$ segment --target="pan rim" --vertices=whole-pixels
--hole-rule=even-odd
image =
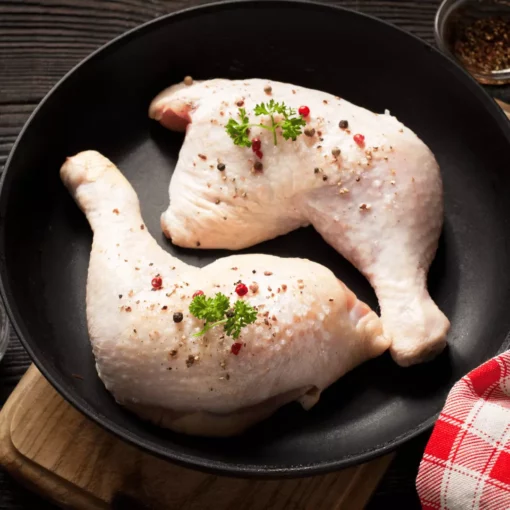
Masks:
[[[238,464],[204,458],[199,455],[184,454],[171,449],[158,447],[154,442],[140,437],[104,416],[94,409],[83,399],[67,389],[61,374],[47,367],[36,353],[37,343],[25,330],[24,320],[14,299],[9,283],[5,255],[5,222],[0,221],[0,293],[10,320],[22,344],[41,373],[67,402],[90,419],[117,437],[152,454],[187,467],[209,472],[237,477],[276,478],[298,477],[322,474],[359,464],[389,453],[407,441],[430,429],[438,418],[439,412],[407,432],[396,437],[392,440],[355,454],[331,461],[281,467],[276,465]],[[37,106],[27,120],[16,140],[7,159],[0,182],[0,218],[4,218],[7,201],[6,183],[11,175],[10,168],[15,155],[22,143],[24,135],[42,107],[67,79],[90,61],[118,48],[119,44],[125,44],[135,37],[175,19],[181,19],[214,11],[218,12],[234,8],[298,7],[347,13],[386,25],[389,29],[396,30],[420,43],[423,47],[437,54],[449,67],[480,100],[506,137],[510,147],[510,124],[502,111],[489,95],[457,62],[417,36],[376,17],[346,8],[314,1],[300,0],[229,0],[224,2],[216,2],[184,9],[161,16],[128,30],[103,45],[79,62],[54,85]],[[510,342],[508,333],[497,355],[506,350]]]

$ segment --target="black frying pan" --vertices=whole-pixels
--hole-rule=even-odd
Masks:
[[[83,62],[54,88],[29,120],[15,146],[5,170],[0,198],[1,290],[15,328],[38,367],[66,399],[98,423],[127,440],[163,457],[198,468],[239,475],[296,475],[317,473],[361,462],[388,451],[432,425],[453,383],[468,371],[506,347],[510,323],[510,126],[493,101],[459,67],[419,40],[380,21],[345,10],[296,2],[268,1],[213,5],[161,18],[120,37]],[[448,350],[432,363],[405,369],[397,367],[387,355],[361,366],[326,391],[313,411],[305,412],[291,404],[238,439],[199,439],[171,433],[146,424],[117,405],[97,377],[87,332],[85,312],[85,284],[92,236],[88,224],[59,180],[58,171],[65,157],[85,149],[97,149],[119,165],[140,196],[145,223],[164,248],[191,264],[203,266],[227,252],[182,250],[171,245],[162,235],[158,219],[168,203],[167,189],[183,138],[148,120],[147,108],[155,93],[189,74],[200,79],[216,77],[264,77],[324,90],[381,113],[386,107],[432,147],[444,175],[446,219],[438,253],[430,273],[431,294],[452,322]],[[326,265],[372,307],[378,304],[366,280],[311,229],[304,229],[246,251],[305,257]]]

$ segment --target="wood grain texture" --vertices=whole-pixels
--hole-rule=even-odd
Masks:
[[[207,0],[0,0],[0,169],[2,169],[11,148],[24,123],[40,100],[63,75],[91,52],[121,33],[157,16],[183,8],[209,2]],[[333,1],[321,0],[327,3],[343,6],[378,17],[433,43],[433,20],[440,0],[357,0]],[[427,435],[425,434],[403,447],[368,507],[372,510],[383,508],[405,508],[409,510],[420,508],[414,488],[414,480]],[[10,348],[0,364],[0,403],[4,402],[30,364],[30,360],[12,331]],[[23,489],[6,474],[0,470],[0,510],[44,510],[55,508]],[[510,87],[486,87],[489,93],[510,103]],[[118,508],[132,508],[120,502]]]
[[[94,424],[63,400],[33,365],[9,398],[0,414],[0,458],[4,466],[14,475],[35,490],[54,499],[59,505],[80,510],[100,510],[111,507],[112,503],[122,497],[155,510],[225,510],[242,508],[248,510],[362,510],[391,460],[392,455],[380,458],[366,464],[335,473],[310,478],[274,481],[249,480],[214,476],[182,468],[147,454],[121,441]]]

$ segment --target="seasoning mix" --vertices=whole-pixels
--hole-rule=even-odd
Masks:
[[[496,16],[492,16],[475,20],[466,24],[462,27],[458,28],[453,49],[456,56],[467,69],[483,74],[490,74],[494,72],[510,69],[510,13],[508,17]]]

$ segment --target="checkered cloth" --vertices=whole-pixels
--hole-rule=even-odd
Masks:
[[[445,406],[436,424],[421,463],[417,480],[418,493],[424,510],[440,509],[449,510],[510,510],[510,350],[482,365],[460,380],[453,388],[449,395]]]

